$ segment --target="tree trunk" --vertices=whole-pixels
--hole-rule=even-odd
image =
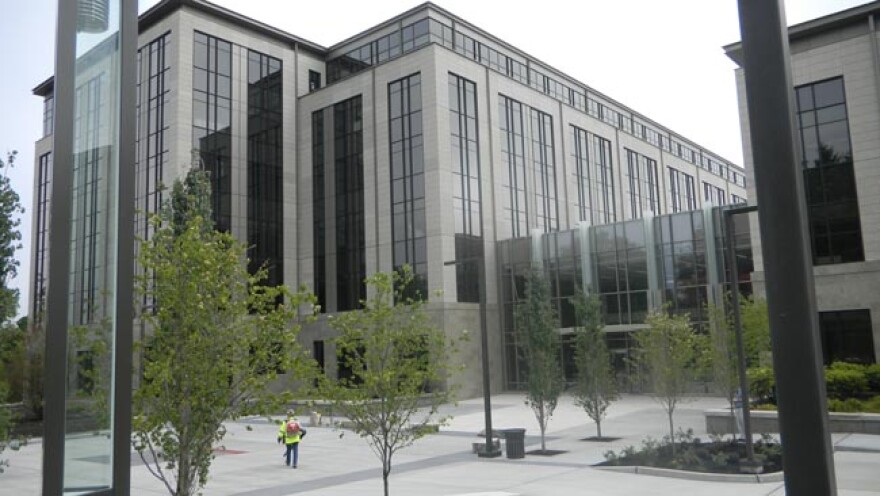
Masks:
[[[391,461],[389,455],[388,459],[383,458],[383,478],[384,496],[389,496],[389,477],[391,469]]]
[[[673,415],[673,411],[669,409],[668,414],[668,418],[670,433],[671,448],[673,457],[675,454],[675,443],[674,434]]]
[[[601,440],[602,439],[601,426],[601,421],[597,420],[596,422],[597,434],[597,439]]]

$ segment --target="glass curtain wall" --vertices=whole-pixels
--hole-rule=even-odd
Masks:
[[[504,217],[501,221],[509,223],[511,231],[511,237],[520,237],[528,235],[529,226],[528,221],[527,190],[525,146],[525,139],[523,106],[520,102],[500,95],[499,106],[499,115],[502,138],[501,144],[502,166],[506,173],[502,172],[502,184],[504,200]]]
[[[324,110],[313,111],[311,124],[312,142],[312,175],[313,213],[314,219],[313,223],[314,277],[313,287],[322,313],[327,311],[326,290],[326,261],[325,248],[326,244],[325,181],[325,171],[324,134],[325,130],[324,117]]]

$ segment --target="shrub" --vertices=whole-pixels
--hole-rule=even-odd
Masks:
[[[859,366],[855,367],[834,367],[838,364],[834,364],[825,370],[826,389],[829,398],[839,399],[856,398],[864,397],[868,395],[868,382],[864,371],[864,367]]]
[[[843,400],[832,398],[828,400],[828,410],[832,412],[850,413],[854,413],[862,411],[863,406],[861,401],[854,398]]]
[[[872,393],[876,394],[880,394],[880,363],[876,364],[869,365],[865,367],[865,373],[866,379],[868,383],[868,388]]]
[[[775,403],[775,377],[772,367],[754,367],[747,369],[747,374],[749,385],[750,394],[754,400],[759,401]]]

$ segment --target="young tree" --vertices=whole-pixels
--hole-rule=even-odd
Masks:
[[[578,324],[574,332],[575,343],[574,352],[575,363],[577,370],[577,381],[574,389],[575,403],[583,408],[587,414],[596,424],[597,439],[602,440],[601,422],[610,404],[618,397],[616,383],[610,360],[610,356],[604,336],[601,303],[596,293],[588,295],[579,290],[574,300]]]
[[[525,294],[516,309],[515,316],[515,325],[517,340],[527,368],[527,396],[526,403],[532,408],[540,427],[542,452],[546,451],[545,435],[547,426],[557,405],[558,399],[564,388],[564,378],[560,360],[561,341],[558,331],[558,320],[550,299],[549,285],[542,271],[533,267],[526,280]]]
[[[139,290],[151,304],[139,314],[151,333],[142,344],[143,376],[134,395],[133,443],[152,474],[161,480],[171,495],[186,496],[194,494],[207,483],[214,447],[225,436],[224,422],[247,415],[276,413],[291,396],[272,392],[267,388],[283,370],[304,381],[310,368],[296,340],[300,325],[296,317],[300,305],[313,303],[312,296],[302,291],[292,295],[282,287],[262,287],[265,269],[249,275],[244,247],[229,234],[214,231],[210,222],[210,186],[204,172],[191,172],[184,183],[175,183],[170,202],[152,221],[156,229],[150,241],[141,241],[139,259],[143,272],[138,281]]]
[[[707,308],[707,314],[709,318],[709,350],[705,366],[709,369],[712,377],[712,383],[716,391],[724,395],[729,403],[732,415],[734,404],[734,398],[739,385],[738,367],[735,334],[731,317],[725,310],[725,306],[708,303]]]
[[[646,321],[650,328],[635,333],[635,338],[641,363],[646,367],[655,398],[667,413],[672,451],[675,452],[673,415],[678,404],[684,400],[688,385],[696,375],[699,356],[704,345],[691,327],[689,314],[671,315],[665,307],[651,312]]]
[[[427,433],[426,426],[430,423],[443,423],[448,419],[437,416],[439,407],[453,399],[454,391],[439,384],[459,368],[451,364],[449,357],[458,346],[458,340],[448,340],[442,331],[433,324],[421,298],[409,299],[407,286],[413,282],[412,272],[407,266],[402,272],[378,273],[366,280],[374,295],[363,302],[363,309],[340,314],[332,318],[331,326],[340,333],[335,342],[338,361],[352,372],[352,376],[323,382],[324,395],[334,403],[334,408],[349,420],[351,429],[367,441],[381,462],[384,494],[389,495],[389,479],[394,454],[412,444]],[[419,409],[426,401],[428,406]]]
[[[769,317],[766,299],[752,295],[748,297],[740,299],[740,308],[747,367],[761,366],[765,360],[768,360],[771,348]]]

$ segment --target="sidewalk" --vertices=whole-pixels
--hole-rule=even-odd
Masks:
[[[649,397],[627,395],[612,405],[603,427],[603,435],[622,438],[609,444],[580,441],[595,434],[595,427],[568,397],[563,398],[548,428],[547,448],[568,452],[550,457],[527,455],[524,460],[482,459],[471,454],[471,444],[482,440],[476,435],[484,426],[482,399],[467,400],[443,411],[456,417],[437,434],[427,436],[395,456],[390,485],[392,494],[433,496],[632,495],[658,495],[709,494],[716,496],[785,494],[781,483],[740,483],[706,482],[633,474],[614,473],[592,469],[591,465],[604,460],[603,452],[640,444],[644,436],[661,437],[666,429],[665,412]],[[365,441],[351,433],[322,426],[310,426],[301,447],[299,468],[295,470],[283,465],[282,450],[275,442],[276,426],[260,419],[229,423],[224,452],[219,453],[212,466],[211,479],[203,494],[212,495],[283,496],[291,494],[338,496],[382,494],[381,465]],[[880,436],[842,434],[833,436],[837,449],[835,457],[840,496],[880,496]],[[0,478],[0,495],[38,494],[42,443],[34,442],[18,452],[8,452],[11,466]],[[527,428],[526,451],[541,446],[536,422],[522,395],[506,394],[493,396],[493,419],[496,429],[519,427]],[[697,436],[705,437],[703,409],[724,407],[724,399],[699,398],[683,404],[675,414],[676,427],[693,428]],[[149,474],[135,453],[132,457],[132,495],[167,495],[162,484]]]

